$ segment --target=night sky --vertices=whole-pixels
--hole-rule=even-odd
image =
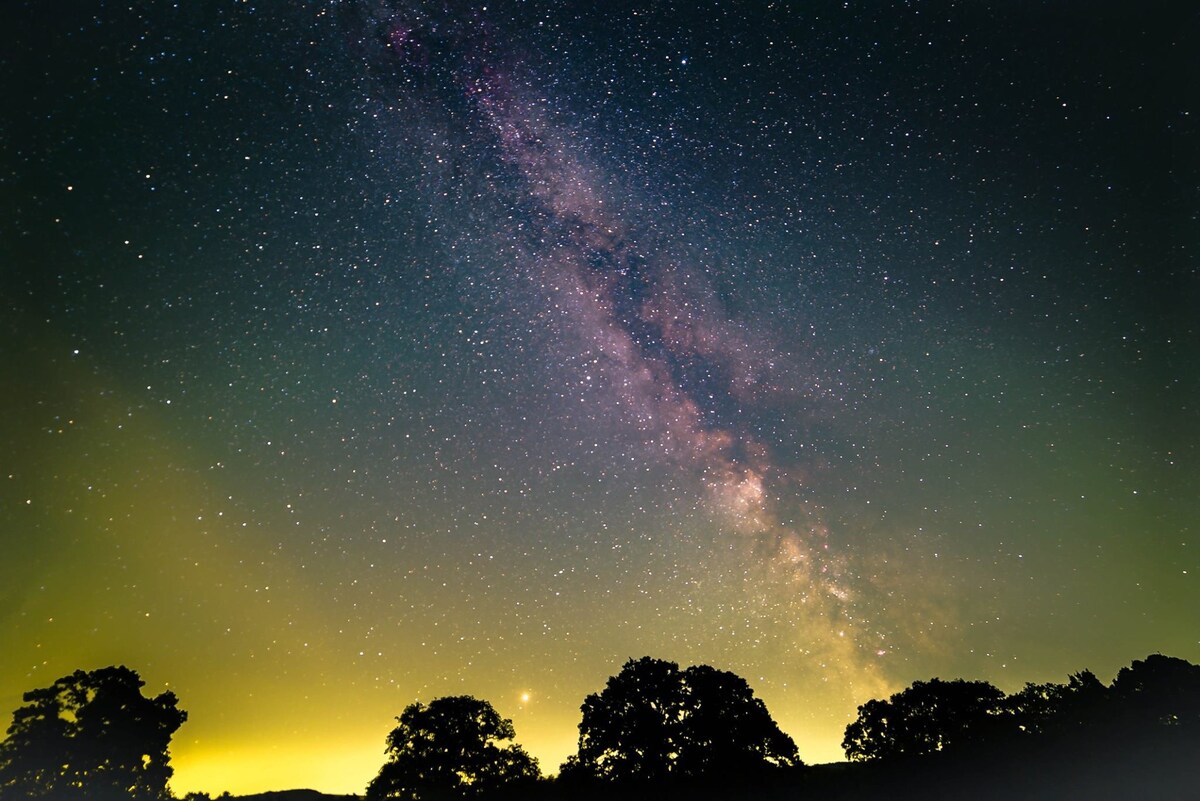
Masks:
[[[299,788],[359,793],[383,762],[384,736],[409,702],[462,693],[490,700],[549,774],[574,750],[581,701],[633,656],[711,665],[743,675],[810,763],[841,759],[841,732],[860,704],[929,677],[987,679],[1007,691],[1090,667],[1102,678],[1154,651],[1200,662],[1200,66],[1200,18],[1183,3],[556,2],[29,2],[4,3],[0,86],[0,714],[69,671],[124,663],[142,673],[149,694],[172,688],[191,717],[172,742],[175,792]]]

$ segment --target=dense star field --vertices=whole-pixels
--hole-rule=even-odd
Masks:
[[[410,702],[463,693],[490,700],[549,774],[574,750],[580,703],[632,656],[710,665],[745,676],[808,763],[834,760],[857,705],[933,676],[988,679],[1007,691],[1089,667],[1107,682],[1118,668],[1153,651],[1200,660],[1200,328],[1197,16],[1182,4],[759,2],[484,3],[379,1],[8,4],[3,13],[0,327],[0,714],[72,670],[126,663],[190,713],[172,746],[175,791],[362,790],[383,762],[384,736]]]

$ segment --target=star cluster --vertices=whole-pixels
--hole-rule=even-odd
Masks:
[[[1196,21],[1165,4],[1130,9],[969,4],[752,3],[482,4],[352,1],[282,5],[230,2],[10,10],[4,165],[0,451],[1,705],[74,669],[124,663],[177,694],[191,717],[172,745],[175,791],[260,791],[295,786],[359,793],[382,762],[383,735],[410,702],[466,692],[492,701],[549,773],[573,750],[580,702],[631,656],[710,664],[744,675],[810,763],[835,759],[856,705],[930,676],[984,678],[1008,690],[1088,667],[1103,675],[1153,650],[1200,659],[1197,575],[1197,240]]]

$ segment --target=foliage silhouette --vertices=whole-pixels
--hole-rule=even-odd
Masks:
[[[171,691],[150,699],[140,693],[144,683],[136,672],[123,666],[85,672],[81,670],[57,680],[52,686],[24,693],[25,705],[15,710],[7,738],[0,746],[0,797],[5,801],[20,799],[52,799],[56,801],[169,801],[168,780],[172,774],[168,750],[171,737],[187,718]]]
[[[927,682],[916,681],[907,689],[893,695],[887,700],[872,700],[859,707],[857,719],[847,727],[842,745],[850,760],[890,759],[921,756],[983,742],[997,735],[1004,712],[1004,692],[987,682],[961,680],[945,681],[935,678]]]
[[[1200,668],[1181,659],[1154,654],[1121,670],[1110,686],[1105,686],[1089,670],[1070,675],[1065,684],[1032,684],[1008,697],[984,682],[918,682],[885,701],[873,700],[860,707],[858,719],[847,727],[844,747],[856,770],[821,788],[833,797],[856,798],[884,794],[897,798],[951,796],[969,785],[975,799],[1086,797],[1094,799],[1158,798],[1196,799],[1194,766],[1200,754]],[[844,796],[851,779],[858,784]]]
[[[1070,675],[1065,683],[1029,684],[1009,697],[985,681],[920,681],[884,700],[867,701],[846,731],[847,763],[781,771],[777,767],[802,766],[791,739],[781,732],[743,678],[703,665],[680,670],[676,664],[647,657],[629,662],[583,705],[579,748],[557,780],[539,780],[537,762],[512,741],[515,730],[487,702],[461,695],[408,706],[387,738],[388,761],[367,789],[367,799],[520,799],[527,801],[607,801],[618,791],[625,801],[818,798],[827,801],[972,797],[973,801],[1001,801],[1076,797],[1104,801],[1138,798],[1196,799],[1195,763],[1200,753],[1200,665],[1155,653],[1120,670],[1108,687],[1087,670]],[[146,699],[138,673],[122,666],[66,675],[51,686],[26,693],[0,748],[0,800],[45,799],[52,801],[169,801],[169,740],[186,718],[172,692]],[[297,790],[246,797],[270,801],[287,798],[336,799],[313,791]],[[191,792],[187,799],[206,801],[208,794]]]
[[[1133,727],[1176,727],[1194,735],[1200,732],[1200,668],[1182,659],[1154,654],[1143,660],[1135,660],[1130,666],[1119,671],[1111,686],[1113,699],[1124,724]]]
[[[601,693],[588,695],[583,704],[578,751],[562,767],[562,778],[567,782],[591,779],[655,782],[670,778],[693,778],[721,774],[747,777],[771,768],[801,766],[794,742],[776,726],[764,705],[741,676],[702,665],[680,670],[676,663],[645,657],[627,662],[618,675],[611,677]]]
[[[388,760],[368,786],[366,796],[369,801],[380,799],[400,799],[419,801],[476,797],[536,781],[539,777],[537,762],[516,743],[501,747],[500,742],[514,739],[515,733],[511,720],[502,718],[489,703],[469,696],[435,698],[428,706],[418,703],[408,706],[397,720],[399,725],[386,736]]]
[[[1024,689],[1010,696],[1005,703],[1008,713],[1014,718],[1015,730],[1023,735],[1038,737],[1072,735],[1097,722],[1108,699],[1108,690],[1090,670],[1069,675],[1067,684],[1045,683],[1027,683]]]

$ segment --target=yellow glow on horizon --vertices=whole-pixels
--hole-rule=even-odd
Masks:
[[[247,742],[231,746],[219,743],[197,749],[172,748],[172,763],[176,770],[171,782],[172,790],[178,795],[194,792],[206,792],[213,796],[225,791],[238,795],[292,789],[313,789],[332,794],[362,794],[367,784],[384,762],[382,738],[343,738],[324,741],[319,739],[301,743],[285,741],[267,742]]]
[[[402,708],[388,709],[385,716],[375,702],[357,702],[347,693],[340,704],[317,699],[305,707],[306,725],[298,730],[295,717],[278,720],[251,730],[234,718],[226,722],[241,732],[232,736],[223,725],[207,725],[198,717],[178,732],[172,746],[172,763],[176,770],[171,786],[178,795],[194,791],[243,794],[291,789],[312,789],[333,794],[361,794],[385,761],[385,738]],[[795,739],[801,757],[808,765],[843,760],[839,743],[850,714],[829,696],[823,702],[803,703],[804,694],[769,695],[764,700],[781,728]],[[535,706],[497,707],[498,713],[513,720],[517,742],[538,760],[541,773],[551,777],[577,748],[578,704],[572,701],[539,710]],[[262,698],[264,713],[278,715],[279,699]],[[336,726],[325,728],[321,722],[330,720],[339,708],[344,715]],[[527,690],[519,692],[520,699],[534,694]]]
[[[246,794],[291,789],[312,789],[331,794],[360,794],[385,762],[384,733],[363,734],[347,728],[324,735],[309,733],[289,737],[285,732],[262,731],[257,738],[234,742],[223,739],[211,739],[199,743],[188,740],[186,723],[172,746],[172,764],[176,770],[170,786],[177,795],[194,792]],[[544,721],[522,721],[516,716],[517,742],[538,760],[542,775],[556,775],[561,764],[577,749],[577,722],[555,717]],[[796,740],[802,759],[809,765],[844,759],[839,745],[844,721],[813,718],[811,712],[792,715],[776,714],[777,723]]]
[[[384,738],[408,703],[461,693],[488,700],[515,725],[517,740],[550,776],[576,750],[580,704],[629,658],[648,656],[733,671],[746,679],[809,764],[842,760],[841,735],[858,705],[935,675],[988,679],[1010,693],[1027,681],[1061,681],[1069,671],[1088,668],[1110,677],[1129,660],[1160,649],[1197,659],[1187,614],[1144,619],[1118,595],[1091,596],[1079,577],[1079,597],[1112,614],[1118,640],[1107,630],[1076,632],[1071,614],[1043,615],[1031,583],[1008,582],[1021,593],[1004,599],[976,589],[996,585],[993,569],[965,552],[931,552],[937,542],[889,530],[871,531],[871,546],[852,560],[824,556],[825,531],[806,524],[785,530],[767,512],[758,474],[748,473],[726,499],[743,520],[770,521],[766,544],[746,535],[732,547],[703,523],[680,522],[679,537],[664,531],[632,561],[646,572],[622,583],[626,566],[589,577],[537,565],[500,546],[468,571],[474,549],[505,532],[480,529],[476,539],[445,537],[437,549],[421,550],[438,525],[414,514],[411,551],[343,516],[341,505],[225,468],[223,444],[185,437],[169,412],[95,363],[38,361],[9,380],[9,404],[24,396],[38,399],[37,425],[12,426],[13,467],[6,477],[18,502],[0,510],[12,536],[0,585],[8,593],[0,674],[3,726],[25,693],[73,672],[122,663],[140,672],[150,696],[172,689],[190,718],[171,743],[174,792],[247,793],[299,788],[360,794],[385,761]],[[1140,577],[1158,576],[1149,551],[1133,545],[1090,575],[1115,580],[1129,566]],[[1163,598],[1186,591],[1175,572],[1162,574]],[[539,581],[554,575],[555,593],[539,602]],[[68,341],[50,339],[46,351],[68,353]],[[352,558],[354,549],[372,550],[371,561]]]

